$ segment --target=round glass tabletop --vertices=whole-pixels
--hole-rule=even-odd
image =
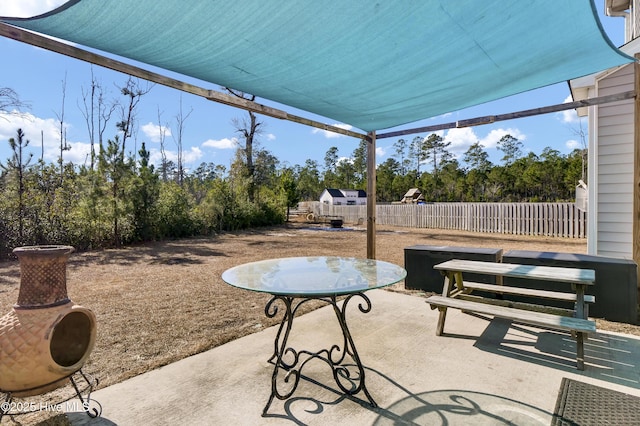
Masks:
[[[406,269],[391,263],[377,260],[328,256],[300,257],[270,259],[240,265],[227,270],[222,274],[222,278],[227,284],[243,289],[277,295],[300,296],[315,296],[348,294],[387,286],[403,280],[406,276]]]

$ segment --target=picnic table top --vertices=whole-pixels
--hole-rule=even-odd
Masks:
[[[433,266],[437,270],[455,272],[468,272],[508,277],[533,279],[589,285],[595,284],[595,271],[591,269],[585,269],[555,266],[521,265],[523,264],[502,263],[453,259]]]

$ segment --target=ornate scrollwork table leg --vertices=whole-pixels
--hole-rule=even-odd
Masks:
[[[362,302],[357,306],[362,313],[368,313],[371,309],[371,300],[363,293],[355,293],[346,297],[341,307],[337,303],[335,296],[331,297],[331,303],[343,333],[343,352],[340,358],[335,363],[332,354],[341,352],[339,347],[335,346],[330,350],[328,359],[333,371],[334,379],[342,391],[350,395],[354,395],[362,391],[374,408],[378,406],[368,391],[365,384],[365,370],[362,364],[354,342],[346,322],[346,311],[349,301],[354,297],[359,297],[363,299],[364,305]],[[356,371],[354,375],[348,368],[350,365],[343,362],[346,355],[349,355],[355,364]],[[344,383],[345,379],[352,387],[347,388]]]
[[[264,417],[275,397],[283,401],[292,396],[300,381],[302,368],[310,359],[322,359],[332,368],[333,376],[340,390],[346,394],[351,395],[363,392],[372,406],[378,407],[365,386],[365,370],[362,364],[346,321],[346,311],[349,301],[354,297],[359,297],[364,300],[358,306],[361,313],[368,313],[371,309],[371,301],[364,293],[360,292],[346,296],[343,303],[339,305],[336,296],[320,297],[299,297],[276,295],[269,300],[265,308],[266,317],[273,318],[278,314],[278,303],[284,304],[284,313],[274,341],[274,352],[269,361],[274,364],[271,383],[271,394],[263,410]],[[292,328],[294,318],[299,307],[310,300],[320,300],[332,306],[343,335],[342,346],[335,344],[329,349],[323,349],[317,352],[312,352],[305,350],[297,350],[286,345]]]

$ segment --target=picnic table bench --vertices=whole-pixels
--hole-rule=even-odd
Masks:
[[[427,300],[432,309],[438,308],[440,312],[436,332],[439,337],[444,329],[447,308],[451,308],[509,319],[513,321],[547,328],[568,331],[575,335],[577,343],[577,369],[584,370],[584,341],[588,334],[596,332],[596,323],[588,318],[588,304],[596,302],[594,296],[586,294],[585,289],[595,283],[595,270],[588,269],[527,265],[454,259],[433,266],[435,270],[440,270],[444,277],[444,287],[441,295],[430,296]],[[550,281],[567,284],[573,291],[560,292],[502,285],[502,277],[509,277]],[[464,280],[463,273],[486,274],[498,277],[498,284],[477,283]],[[573,309],[561,308],[545,305],[545,300],[557,300],[573,303]],[[534,297],[537,303],[520,302],[502,299],[504,295]],[[492,294],[497,297],[488,297],[487,294]]]

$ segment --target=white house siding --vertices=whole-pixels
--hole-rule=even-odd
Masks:
[[[319,199],[322,203],[330,205],[346,205],[348,200],[344,197],[333,197],[330,193],[325,190],[321,195],[320,199]]]
[[[597,131],[597,154],[595,159],[590,158],[590,165],[596,160],[596,166],[593,171],[597,176],[597,193],[596,197],[597,209],[590,209],[590,220],[597,219],[597,239],[594,254],[620,258],[632,258],[633,173],[634,159],[634,100],[627,100],[598,106]],[[626,66],[597,81],[597,97],[633,90],[633,66]]]
[[[363,190],[324,189],[319,199],[323,204],[330,205],[366,205],[366,194]]]

